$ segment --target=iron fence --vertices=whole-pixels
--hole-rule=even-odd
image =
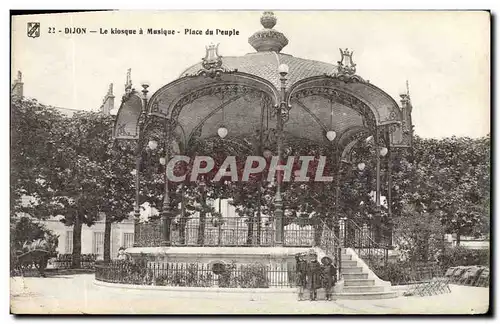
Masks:
[[[296,287],[296,268],[294,263],[270,265],[254,264],[223,264],[218,267],[213,265],[197,263],[173,263],[140,261],[134,262],[117,260],[106,263],[97,263],[95,267],[95,276],[96,280],[115,283],[147,285],[166,286],[197,287],[247,288]]]
[[[347,219],[340,223],[340,230],[342,243],[344,247],[353,248],[359,257],[363,259],[368,266],[373,270],[378,269],[382,269],[386,267],[388,263],[388,255],[392,240],[390,237],[386,236],[387,232],[379,228],[370,227],[366,224],[360,226],[350,219]]]
[[[56,258],[49,260],[49,263],[53,269],[69,269],[72,267],[72,263],[73,255],[71,254],[59,254]],[[94,254],[80,254],[80,269],[93,269],[97,256]]]
[[[342,247],[341,242],[334,230],[330,227],[324,222],[322,222],[321,236],[318,243],[319,247],[323,250],[325,254],[333,259],[334,266],[337,268],[339,278],[342,273],[341,260]]]

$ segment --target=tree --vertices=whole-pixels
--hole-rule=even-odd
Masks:
[[[40,205],[36,208],[32,205],[21,204],[21,199],[29,196],[35,205],[47,190],[47,176],[50,166],[50,162],[56,146],[53,135],[59,127],[63,118],[61,114],[54,109],[39,103],[33,99],[20,98],[13,96],[11,100],[11,121],[10,125],[11,143],[11,167],[10,171],[11,177],[10,187],[11,201],[11,216],[21,212],[26,212],[41,219],[50,216]]]
[[[109,261],[111,258],[111,235],[112,223],[119,222],[127,218],[133,210],[133,205],[135,201],[134,192],[134,178],[131,173],[134,166],[135,156],[134,152],[135,148],[135,142],[119,141],[114,141],[112,134],[114,121],[114,117],[100,114],[96,114],[92,119],[94,123],[93,128],[89,133],[87,140],[95,145],[96,151],[94,157],[94,161],[99,164],[99,174],[97,175],[99,183],[99,195],[100,199],[98,203],[100,213],[105,213],[104,246],[104,261]]]
[[[402,154],[395,156],[393,189],[394,197],[393,209],[396,223],[399,215],[404,214],[404,210],[408,205],[412,206],[413,212],[422,215],[428,213],[439,219],[445,228],[446,233],[456,233],[458,245],[462,235],[475,235],[489,232],[489,217],[490,141],[489,136],[480,139],[460,138],[455,137],[440,139],[424,139],[416,137],[414,143],[414,155]]]
[[[88,112],[80,112],[75,114],[70,118],[65,118],[60,121],[60,125],[54,133],[52,139],[57,144],[49,163],[49,169],[47,173],[47,188],[43,204],[49,207],[53,215],[60,214],[64,216],[63,222],[69,226],[73,225],[73,244],[72,267],[76,268],[80,267],[81,243],[81,232],[83,223],[91,227],[97,219],[103,200],[103,193],[107,191],[106,169],[102,162],[108,151],[108,145],[104,144],[107,138],[102,136],[104,131],[110,130],[108,125],[104,123],[102,114]]]

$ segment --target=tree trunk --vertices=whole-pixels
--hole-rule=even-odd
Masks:
[[[186,244],[186,229],[187,223],[185,213],[185,202],[184,193],[184,189],[182,186],[181,191],[181,216],[179,224],[179,236],[181,246]]]
[[[206,217],[206,213],[204,212],[200,212],[199,219],[198,235],[197,240],[197,244],[201,246],[205,245],[204,244],[205,231]]]
[[[246,245],[247,245],[251,246],[253,241],[253,233],[254,217],[254,213],[253,209],[252,209],[248,216],[249,216],[248,220],[247,221],[247,236]]]
[[[78,213],[75,217],[75,219],[73,229],[73,246],[72,259],[72,263],[71,268],[76,269],[80,268],[81,264],[80,265],[81,247],[81,241],[82,225],[81,221],[80,216]]]
[[[259,191],[259,202],[257,208],[257,245],[259,245],[260,247],[261,241],[261,228],[262,224],[261,215],[261,195]]]
[[[106,214],[105,218],[104,239],[104,255],[103,257],[105,262],[109,262],[111,259],[111,235],[112,223],[110,215]]]
[[[198,231],[197,244],[203,247],[204,243],[205,233],[206,215],[206,211],[201,211],[199,217],[199,224]],[[202,195],[202,199],[201,203],[204,209],[206,209],[206,197],[204,193]]]
[[[318,218],[313,220],[313,228],[314,238],[313,246],[319,246],[321,242],[322,234],[322,225]]]
[[[458,228],[456,235],[456,245],[459,246],[460,246],[461,238],[460,228],[459,230]]]

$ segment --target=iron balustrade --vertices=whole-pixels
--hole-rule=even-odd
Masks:
[[[197,216],[192,218],[175,219],[170,228],[171,246],[178,246],[275,246],[275,230],[272,224],[266,225],[264,224],[258,225],[256,219],[252,219],[241,217],[226,217],[221,220],[217,219],[213,220],[207,216],[204,226],[200,227],[200,220]],[[284,227],[284,245],[290,247],[311,247],[315,245],[315,228],[313,225],[292,223]],[[136,224],[136,239],[134,245],[142,247],[147,246],[154,247],[161,246],[162,241],[161,230],[161,220],[151,220],[145,223],[140,223]],[[202,239],[200,239],[200,235],[202,227],[204,227]]]
[[[360,226],[350,219],[344,219],[340,224],[340,231],[342,235],[343,246],[347,248],[353,248],[359,257],[364,260],[373,271],[377,272],[377,269],[384,268],[387,266],[388,260],[388,252],[391,247],[392,238],[385,236],[386,231],[383,231],[379,228],[373,228],[367,225]],[[374,239],[376,231],[379,230],[378,241]]]
[[[106,263],[98,263],[95,267],[95,278],[99,281],[124,284],[167,286],[196,287],[248,288],[268,288],[272,287],[289,288],[296,287],[296,268],[294,262],[273,265],[251,264],[225,264],[225,271],[214,273],[212,265],[200,263],[174,263],[141,261],[135,263],[127,261],[116,260]]]
[[[321,236],[319,240],[318,245],[324,252],[328,256],[332,258],[335,266],[337,270],[337,277],[339,281],[342,275],[341,258],[342,248],[341,241],[336,234],[335,230],[330,227],[324,221],[320,223],[322,224],[321,232]]]

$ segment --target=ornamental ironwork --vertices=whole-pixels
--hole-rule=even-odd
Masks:
[[[295,101],[299,101],[299,99],[308,97],[313,96],[320,96],[325,98],[333,102],[336,102],[351,108],[360,114],[363,118],[367,125],[371,129],[375,129],[376,123],[374,114],[368,106],[364,102],[357,98],[340,90],[327,87],[327,81],[325,86],[308,88],[293,93],[292,98]]]
[[[190,104],[196,100],[203,97],[208,96],[223,96],[223,98],[231,98],[237,96],[242,96],[248,94],[252,92],[263,92],[259,89],[254,88],[239,84],[220,84],[215,86],[211,85],[210,86],[195,90],[191,92],[180,98],[175,104],[170,115],[172,122],[177,122],[179,116],[182,110],[186,105]]]

